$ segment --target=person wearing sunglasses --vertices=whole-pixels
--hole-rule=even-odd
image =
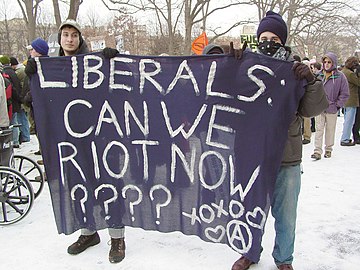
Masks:
[[[324,158],[330,158],[332,154],[335,136],[337,118],[337,114],[340,108],[344,106],[349,97],[349,89],[348,82],[345,75],[337,69],[338,62],[335,53],[329,52],[322,57],[322,73],[320,73],[318,77],[322,79],[326,95],[329,102],[329,105],[327,109],[315,118],[316,127],[315,136],[314,153],[310,156],[315,160],[320,160],[323,152],[323,140],[325,135],[325,151]]]

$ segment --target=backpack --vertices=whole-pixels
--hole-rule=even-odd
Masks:
[[[10,78],[11,77],[7,74],[3,73],[2,74],[4,81],[5,85],[5,89],[7,102],[8,115],[10,120],[12,119],[13,110],[12,107],[12,94],[13,90],[12,85]]]

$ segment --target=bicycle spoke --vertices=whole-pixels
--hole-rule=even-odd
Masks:
[[[12,207],[15,211],[21,215],[23,214],[23,210],[18,208],[14,203],[8,200],[6,201],[8,205]]]
[[[27,203],[29,201],[29,197],[25,195],[26,196],[10,196],[9,194],[8,199],[8,200],[13,199],[11,200],[17,199],[21,201],[23,202],[21,203]]]
[[[2,205],[2,209],[4,222],[7,222],[8,221],[7,216],[6,210],[6,206],[5,202],[1,203]]]
[[[8,174],[7,173],[3,187],[2,191],[3,189],[3,192],[7,192],[6,189],[9,183],[10,175]]]

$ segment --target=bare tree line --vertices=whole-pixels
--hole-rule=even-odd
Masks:
[[[170,54],[176,54],[187,55],[191,53],[191,41],[202,31],[206,31],[211,42],[216,42],[232,30],[238,28],[240,33],[239,27],[248,23],[257,23],[265,14],[269,10],[275,10],[285,17],[289,30],[288,43],[293,46],[296,52],[305,56],[319,56],[328,50],[332,50],[336,53],[351,54],[359,47],[360,26],[358,12],[358,0],[239,0],[224,0],[220,1],[212,0],[99,0],[110,10],[114,10],[117,14],[112,22],[107,27],[107,34],[112,35],[122,35],[128,43],[130,48],[135,48],[135,44],[143,44],[144,50],[139,45],[135,53],[158,53],[161,46],[161,51]],[[22,12],[22,19],[25,24],[28,42],[39,36],[45,38],[49,31],[56,31],[62,20],[69,18],[76,19],[83,0],[52,0],[52,4],[55,21],[55,25],[46,25],[40,21],[40,4],[44,0],[16,0]],[[226,29],[210,26],[209,21],[221,11],[239,10],[240,13],[246,7],[251,5],[257,7],[257,19],[249,17],[242,20],[232,22]],[[136,35],[136,29],[140,27],[136,18],[140,16],[149,16],[151,13],[151,22],[152,34]],[[6,17],[1,26],[1,31],[9,34],[8,24]],[[61,17],[60,4],[68,4],[67,14]],[[11,45],[9,41],[7,48],[2,46],[0,50],[12,51]],[[95,27],[96,17],[92,15],[93,22],[91,27]],[[150,39],[151,43],[146,44],[146,39]]]

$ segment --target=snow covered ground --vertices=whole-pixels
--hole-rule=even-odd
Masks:
[[[108,262],[109,238],[106,230],[100,231],[101,243],[76,256],[67,255],[67,246],[77,239],[80,233],[75,233],[70,236],[58,235],[52,211],[49,189],[46,185],[40,196],[35,202],[28,216],[19,222],[8,226],[0,226],[0,269],[19,270],[27,269],[46,270],[112,269],[149,270],[230,270],[233,263],[240,256],[226,245],[207,243],[194,236],[186,236],[177,232],[168,234],[126,227],[126,257],[122,263],[113,265]],[[297,270],[360,270],[360,145],[345,148],[339,145],[342,127],[343,117],[338,117],[336,140],[332,158],[314,161],[309,158],[313,150],[313,143],[304,146],[302,188],[299,201],[296,243],[293,267]],[[274,236],[273,221],[271,215],[267,222],[263,245],[264,249],[260,263],[251,267],[250,270],[277,270],[271,256]],[[32,136],[31,142],[24,144],[15,152],[35,159],[40,159],[33,154],[38,148],[36,138]]]

